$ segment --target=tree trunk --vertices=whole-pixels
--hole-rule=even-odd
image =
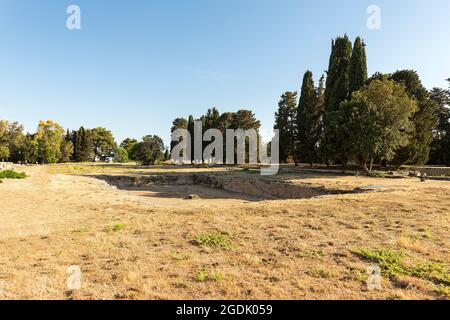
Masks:
[[[368,175],[370,174],[370,171],[367,165],[368,160],[366,156],[360,155],[358,157],[359,164],[361,168],[367,176]],[[372,161],[374,160],[372,159],[371,159]]]
[[[369,171],[372,172],[373,169],[374,159],[372,156],[370,162],[370,167]]]
[[[370,174],[370,170],[368,169],[367,164],[365,161],[364,163],[360,163],[360,166],[362,170],[363,170],[366,175],[369,175]]]

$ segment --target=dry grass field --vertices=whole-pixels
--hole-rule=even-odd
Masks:
[[[208,169],[145,169],[122,166],[58,165],[18,168],[30,176],[23,180],[5,180],[0,185],[0,299],[448,299],[450,295],[450,181],[421,181],[415,178],[394,179],[295,173],[276,178],[298,183],[345,189],[368,186],[392,186],[378,192],[331,195],[295,200],[266,199],[202,186],[161,186],[131,189],[114,188],[93,175],[141,175],[212,170]],[[66,270],[69,265],[79,265],[82,272],[82,289],[73,291],[66,290]],[[382,271],[382,289],[367,290],[367,267],[378,264]],[[200,199],[184,200],[188,194],[198,194]],[[247,173],[230,171],[229,174],[243,175]]]

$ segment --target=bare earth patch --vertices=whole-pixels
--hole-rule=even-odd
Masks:
[[[297,184],[344,190],[370,186],[394,186],[369,193],[335,194],[295,200],[270,199],[195,185],[150,185],[145,188],[115,188],[94,176],[107,174],[136,175],[215,171],[222,173],[223,169],[148,169],[118,166],[70,166],[28,167],[23,170],[30,176],[23,180],[5,180],[0,186],[0,298],[7,299],[288,299],[449,299],[450,229],[450,181],[421,181],[417,179],[389,179],[295,173],[274,177]],[[366,285],[367,267],[379,263],[383,266],[382,290],[369,291]],[[66,287],[66,268],[71,265],[79,265],[82,273],[82,289],[69,292]],[[229,172],[238,176],[258,178],[254,173]],[[393,252],[400,257],[385,262],[383,253],[391,257]],[[183,199],[192,193],[200,197],[190,200]]]

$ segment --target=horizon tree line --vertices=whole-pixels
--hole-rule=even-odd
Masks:
[[[328,69],[316,84],[311,71],[305,71],[299,93],[288,91],[282,94],[276,111],[274,128],[280,131],[280,163],[286,163],[333,164],[345,166],[354,163],[360,166],[365,173],[370,173],[375,162],[381,166],[411,164],[417,165],[430,164],[450,164],[450,78],[448,89],[438,88],[427,90],[423,85],[417,72],[413,70],[399,70],[389,74],[376,73],[368,78],[366,46],[361,38],[357,37],[352,45],[347,35],[332,40]],[[125,162],[132,160],[147,165],[158,163],[170,159],[170,153],[177,142],[172,142],[167,149],[161,138],[155,135],[147,135],[139,141],[133,138],[127,138],[118,145],[111,131],[101,127],[90,129],[81,127],[77,130],[65,130],[53,120],[40,121],[36,133],[26,133],[19,123],[0,119],[0,160],[27,163],[45,163],[107,161]],[[251,109],[220,113],[216,107],[207,110],[206,114],[196,119],[191,114],[186,118],[177,118],[172,123],[171,132],[179,128],[188,129],[193,139],[194,121],[201,121],[203,130],[218,129],[224,134],[227,129],[254,129],[259,132],[261,124]],[[226,142],[222,153],[226,156]],[[203,142],[204,149],[209,142]]]
[[[214,107],[207,110],[206,114],[203,115],[196,119],[191,114],[186,118],[177,118],[172,122],[171,133],[178,129],[187,129],[191,137],[191,155],[194,154],[194,121],[200,121],[202,125],[202,136],[208,129],[219,129],[224,137],[226,134],[226,129],[234,129],[232,130],[240,129],[245,130],[254,129],[259,136],[259,130],[261,126],[261,122],[257,119],[253,111],[246,109],[241,109],[236,112],[225,112],[221,114],[217,108]],[[224,161],[227,157],[227,142],[224,138],[223,145],[223,155],[224,159],[217,159],[217,163],[224,163]],[[172,150],[180,141],[171,141],[170,148],[170,153]],[[207,147],[210,142],[204,141],[203,140],[202,151]],[[248,162],[248,138],[246,141],[246,158]],[[236,144],[233,145],[235,161],[236,159]],[[208,159],[204,159],[205,162]]]
[[[64,130],[62,126],[51,120],[39,122],[38,127],[35,133],[24,133],[23,126],[16,122],[11,123],[6,120],[0,120],[0,161],[8,161],[34,164],[35,163],[45,164],[75,162],[88,162],[103,161],[126,162],[133,160],[145,165],[149,165],[168,159],[168,152],[165,148],[162,139],[155,135],[147,135],[140,141],[128,138],[118,146],[111,131],[101,127],[87,129],[82,126],[77,130]]]

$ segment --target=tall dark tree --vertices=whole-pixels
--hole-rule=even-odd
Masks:
[[[357,37],[354,43],[350,66],[349,77],[349,98],[351,98],[352,93],[361,89],[366,83],[368,78],[367,63],[366,53],[365,49],[365,45],[361,38]]]
[[[279,129],[279,152],[280,162],[287,163],[291,158],[295,161],[294,157],[297,134],[297,92],[286,92],[282,95],[278,105],[278,109],[275,115],[275,124],[274,129]]]
[[[295,154],[295,164],[301,161],[312,164],[315,159],[315,151],[319,135],[320,121],[321,111],[316,109],[321,108],[318,102],[319,94],[323,94],[323,77],[321,80],[321,88],[316,90],[314,84],[312,72],[308,71],[304,75],[301,89],[301,93],[297,110],[297,146]]]
[[[222,132],[222,136],[226,138],[226,129],[228,129],[232,127],[232,125],[234,117],[234,113],[230,112],[225,112],[220,115],[218,122],[218,129]],[[224,139],[223,144],[223,149],[224,161],[226,158],[226,151],[227,143],[226,139]]]
[[[209,129],[219,129],[220,112],[219,111],[217,108],[213,107],[212,109],[208,109],[206,114],[205,117],[205,123],[204,127],[205,131]]]
[[[75,160],[78,162],[88,162],[93,161],[94,157],[93,148],[93,144],[90,130],[85,129],[84,127],[80,127],[76,135],[76,150],[77,152],[75,156]]]
[[[347,35],[340,37],[332,41],[332,47],[327,74],[325,97],[326,111],[334,111],[338,109],[340,105],[340,103],[348,99],[350,91],[350,70],[352,51],[352,45]]]
[[[345,165],[347,161],[347,151],[343,149],[343,141],[339,141],[335,138],[339,135],[334,131],[339,128],[338,120],[336,116],[342,102],[346,101],[350,94],[350,70],[352,51],[352,45],[346,34],[344,37],[339,37],[332,42],[332,49],[330,57],[326,83],[325,96],[324,134],[321,143],[321,149],[323,156],[328,164],[330,160],[337,159]]]
[[[437,105],[437,114],[438,122],[434,132],[433,142],[431,147],[430,162],[433,164],[443,164],[450,165],[450,88],[447,90],[439,88],[433,88],[430,93],[430,97]],[[450,79],[446,80],[450,82]]]
[[[189,115],[187,125],[187,130],[189,131],[191,138],[190,145],[191,155],[191,159],[189,160],[193,161],[194,159],[194,121],[195,121],[193,116],[191,115]]]

